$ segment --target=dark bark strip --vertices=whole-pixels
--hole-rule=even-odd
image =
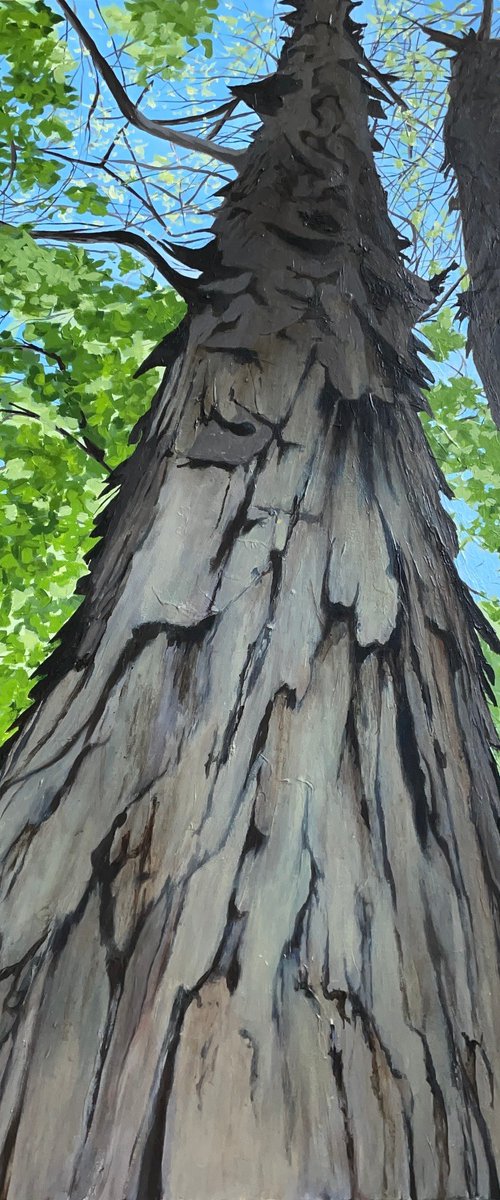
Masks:
[[[500,193],[498,175],[500,151],[500,40],[478,40],[473,33],[463,41],[456,40],[459,49],[452,61],[452,72],[449,87],[450,100],[444,130],[447,167],[452,168],[457,184],[466,260],[470,278],[470,289],[460,297],[461,314],[468,319],[468,340],[495,423],[500,429]]]
[[[438,498],[444,482],[430,454],[418,417],[425,377],[411,329],[431,299],[428,287],[405,269],[374,165],[367,118],[372,98],[356,27],[345,0],[301,0],[293,10],[276,76],[240,92],[263,120],[215,219],[213,241],[199,256],[199,297],[177,337],[160,351],[168,371],[130,460],[110,482],[121,490],[105,515],[82,606],[64,633],[20,734],[7,750],[1,800],[0,1131],[2,1200],[383,1200],[498,1200],[500,1057],[497,904],[500,882],[499,797],[479,635],[489,631],[455,572],[456,537]]]

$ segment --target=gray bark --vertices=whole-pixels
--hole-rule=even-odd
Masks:
[[[496,425],[500,428],[500,198],[499,175],[500,147],[500,40],[477,40],[471,35],[462,42],[453,62],[449,88],[450,100],[444,130],[447,166],[452,168],[456,179],[462,224],[465,255],[470,279],[470,288],[460,299],[461,312],[468,318],[468,342]]]
[[[170,345],[173,361],[109,512],[82,607],[68,628],[5,764],[1,813],[2,893],[1,1200],[365,1200],[498,1198],[500,1039],[498,969],[499,803],[478,631],[489,633],[454,568],[455,533],[438,500],[441,479],[418,422],[422,374],[410,328],[430,300],[429,289],[405,270],[374,166],[366,112],[374,102],[361,72],[357,31],[342,0],[315,0],[296,11],[276,79],[246,92],[264,120],[215,222],[215,242],[205,257],[199,305]]]

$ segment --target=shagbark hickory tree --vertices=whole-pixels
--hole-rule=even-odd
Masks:
[[[500,42],[488,36],[491,29],[491,4],[477,36],[472,32],[464,39],[432,31],[433,39],[443,41],[453,53],[449,105],[445,123],[446,166],[452,169],[457,182],[459,206],[461,213],[465,253],[470,277],[470,287],[461,300],[461,312],[469,318],[468,339],[496,425],[500,428],[500,338],[498,318],[499,239],[500,215],[496,176],[499,146],[499,134],[495,115],[498,108],[498,66],[500,55]]]
[[[489,631],[455,569],[456,538],[438,494],[445,487],[420,427],[425,377],[412,327],[432,301],[431,286],[406,270],[375,166],[367,116],[377,99],[346,0],[299,0],[286,17],[291,28],[274,76],[239,92],[262,122],[224,195],[186,320],[164,349],[170,358],[164,382],[139,430],[136,452],[118,474],[120,493],[105,512],[84,602],[67,628],[29,713],[6,755],[2,796],[2,1084],[0,1106],[2,1200],[241,1200],[498,1198],[500,1031],[498,972],[498,795],[480,641]]]

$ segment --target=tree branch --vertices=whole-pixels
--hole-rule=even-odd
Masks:
[[[100,243],[113,243],[134,249],[149,260],[163,276],[188,303],[193,301],[197,294],[197,281],[186,277],[169,265],[156,248],[140,235],[125,229],[117,229],[105,230],[89,228],[85,229],[48,229],[32,229],[29,234],[36,240],[50,240],[85,244]]]
[[[487,40],[491,38],[493,10],[493,0],[484,0],[482,15],[477,35],[479,40]]]
[[[198,116],[191,115],[174,119],[168,122],[158,121],[157,123],[162,126],[177,126],[205,120],[227,113],[229,116],[238,103],[230,99],[220,105],[203,113]]]
[[[56,1],[90,55],[96,70],[106,83],[122,114],[126,119],[144,132],[170,142],[183,148],[203,154],[234,165],[240,161],[241,152],[222,147],[208,139],[202,139],[190,134],[175,130],[169,126],[147,117],[130,98],[110,65],[83,24],[65,0]]]
[[[388,97],[398,106],[404,109],[408,109],[409,107],[406,101],[392,88],[387,75],[380,71],[367,55],[361,46],[361,59],[366,71],[374,76],[384,89]]]
[[[465,270],[459,277],[443,294],[440,298],[421,318],[421,323],[425,323],[434,318],[439,312],[454,293],[468,273]]]
[[[413,21],[411,23],[417,26],[432,41],[451,50],[456,54],[464,47],[464,38],[444,31],[437,30],[430,26],[422,25],[419,22]]]

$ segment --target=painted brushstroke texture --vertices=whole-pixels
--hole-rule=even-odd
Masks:
[[[498,793],[478,631],[488,633],[454,567],[456,534],[438,499],[443,483],[418,423],[425,377],[410,329],[431,299],[430,288],[406,271],[375,169],[367,116],[376,99],[364,74],[357,30],[342,0],[316,0],[295,10],[276,78],[245,93],[264,120],[236,181],[228,187],[205,258],[197,303],[170,345],[171,363],[134,455],[119,475],[121,493],[107,513],[84,604],[71,623],[5,765],[0,824],[2,859],[2,1022],[0,1126],[2,1200],[265,1200],[498,1197],[500,1034],[497,925],[499,876]]]

